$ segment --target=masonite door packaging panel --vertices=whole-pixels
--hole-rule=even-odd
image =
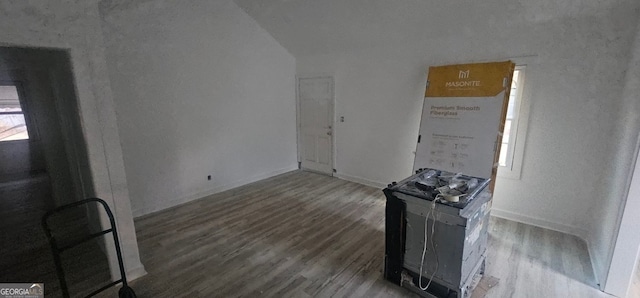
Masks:
[[[430,67],[420,127],[420,140],[417,145],[414,171],[421,168],[431,168],[478,177],[495,179],[496,168],[504,124],[512,76],[516,65],[510,61],[500,62],[465,64]]]

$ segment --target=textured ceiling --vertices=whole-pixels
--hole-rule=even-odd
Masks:
[[[499,30],[506,27],[532,25],[567,18],[587,17],[631,1],[597,0],[486,0],[480,1],[466,0],[318,0],[233,0],[294,55],[304,55],[337,52],[413,42],[417,39],[422,40],[436,39],[443,36],[460,34],[469,35]]]

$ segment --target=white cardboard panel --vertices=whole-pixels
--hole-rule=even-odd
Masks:
[[[490,178],[492,171],[503,101],[505,97],[504,90],[493,97],[426,97],[424,102],[420,130],[421,140],[417,145],[414,171],[420,168],[431,168],[453,172],[458,172],[471,176],[485,178]]]

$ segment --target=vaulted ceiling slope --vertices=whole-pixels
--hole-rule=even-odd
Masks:
[[[498,32],[506,28],[528,26],[571,19],[597,16],[613,9],[621,10],[637,9],[638,5],[634,0],[610,1],[578,0],[486,0],[480,1],[466,0],[315,0],[233,0],[295,56],[332,53],[393,45],[414,44],[451,35],[466,36]]]

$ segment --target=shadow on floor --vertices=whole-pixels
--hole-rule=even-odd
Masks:
[[[25,282],[29,283],[40,282],[45,283],[45,296],[50,297],[62,297],[56,273],[51,250],[41,225],[41,219],[45,212],[54,208],[49,181],[46,176],[36,176],[13,181],[5,180],[0,185],[0,256],[0,282]],[[84,296],[97,286],[109,281],[110,275],[106,258],[102,252],[97,241],[93,241],[77,248],[71,249],[63,254],[62,260],[67,276],[67,281],[72,297]],[[85,214],[74,212],[58,223],[64,231],[72,231],[82,234],[89,234],[87,220]]]

